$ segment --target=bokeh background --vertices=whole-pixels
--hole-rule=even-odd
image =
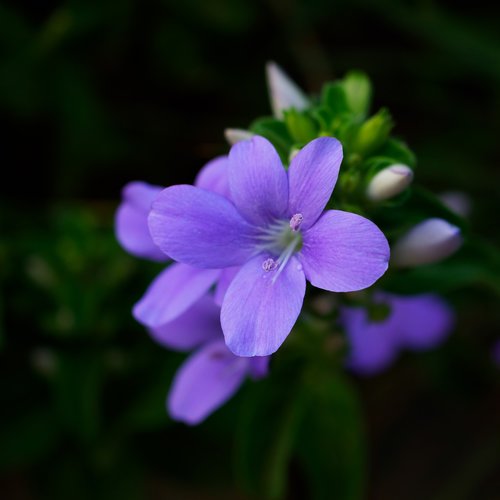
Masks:
[[[130,309],[161,266],[131,258],[120,249],[113,236],[113,216],[124,183],[138,178],[158,185],[192,182],[196,172],[207,160],[227,151],[222,129],[229,126],[245,128],[255,117],[271,114],[264,77],[264,62],[275,59],[308,92],[319,92],[323,82],[357,68],[369,73],[375,87],[374,109],[387,105],[396,120],[395,133],[407,141],[419,158],[417,180],[436,192],[460,189],[472,198],[471,234],[498,246],[499,187],[500,59],[499,6],[483,0],[472,2],[324,0],[85,0],[51,1],[2,0],[0,6],[0,163],[3,175],[0,204],[0,497],[7,499],[164,499],[252,499],[235,457],[242,425],[239,415],[249,387],[204,424],[194,429],[169,421],[163,405],[172,375],[184,357],[156,346],[131,316]],[[446,291],[457,310],[457,328],[448,342],[435,352],[405,355],[387,372],[371,379],[352,379],[359,394],[367,452],[365,474],[353,479],[364,483],[364,498],[379,500],[391,498],[447,500],[500,498],[500,369],[491,361],[491,347],[500,334],[497,276],[470,269],[471,279],[461,279]],[[300,468],[291,462],[289,499],[308,498]],[[332,490],[330,498],[355,498]],[[348,416],[338,422],[349,427]]]

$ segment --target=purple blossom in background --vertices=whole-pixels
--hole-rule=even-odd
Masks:
[[[152,203],[156,196],[162,191],[163,187],[151,185],[141,181],[135,181],[127,184],[122,191],[122,202],[117,210],[115,218],[115,229],[117,240],[126,251],[135,256],[157,261],[164,261],[169,258],[156,246],[151,238],[147,224],[147,217],[151,208]]]
[[[347,361],[348,367],[358,374],[371,375],[382,371],[391,364],[402,349],[423,350],[432,348],[440,344],[450,332],[454,323],[454,316],[450,307],[438,295],[428,294],[407,297],[381,293],[375,296],[375,304],[384,304],[390,307],[389,315],[381,321],[370,320],[368,310],[363,307],[342,307],[340,321],[346,332],[350,349]]]
[[[148,327],[156,327],[171,321],[188,308],[207,292],[213,285],[217,284],[215,300],[220,305],[231,278],[235,273],[235,269],[217,270],[199,269],[175,263],[168,267],[155,279],[139,302],[134,307],[134,315],[137,320]],[[117,238],[123,248],[133,255],[157,261],[169,259],[153,242],[148,227],[147,220],[153,200],[164,188],[137,181],[128,183],[123,190],[123,200],[117,211],[115,225]],[[211,161],[203,167],[194,182],[199,188],[209,190],[224,196],[230,196],[227,176],[228,160],[225,155]]]
[[[184,363],[176,373],[167,401],[168,411],[172,418],[193,425],[199,423],[221,406],[235,394],[248,376],[257,379],[267,376],[270,357],[241,358],[231,353],[225,345],[220,324],[220,307],[216,306],[212,296],[205,295],[183,313],[171,322],[150,330],[151,335],[158,343],[169,348],[179,350],[188,350],[197,349]]]
[[[134,316],[149,328],[150,335],[160,344],[171,349],[185,351],[197,349],[178,370],[168,397],[168,410],[172,418],[190,424],[197,424],[230,399],[248,376],[257,379],[267,375],[270,357],[240,358],[231,353],[225,345],[220,324],[220,305],[227,288],[239,268],[229,268],[222,270],[198,269],[183,264],[173,263],[162,272],[152,283],[141,300],[134,306]],[[154,243],[149,232],[147,219],[153,200],[164,188],[137,181],[128,184],[123,191],[123,201],[117,210],[115,227],[118,240],[125,250],[136,256],[158,261],[169,259]],[[199,187],[229,197],[227,177],[227,157],[220,157],[208,163],[198,174],[195,184]],[[216,283],[215,296],[210,296],[205,292]]]
[[[155,198],[149,218],[149,226],[153,240],[164,252],[183,264],[208,270],[241,267],[231,282],[222,302],[221,321],[226,343],[232,352],[240,356],[266,356],[276,351],[290,332],[301,310],[307,278],[315,287],[337,292],[360,290],[371,285],[386,271],[389,258],[389,248],[386,238],[376,225],[359,215],[337,210],[324,211],[337,179],[342,158],[342,147],[337,139],[325,137],[310,142],[294,158],[286,172],[274,147],[264,138],[256,136],[250,140],[239,142],[230,150],[228,166],[228,182],[231,201],[219,194],[197,187],[182,185],[167,188]]]

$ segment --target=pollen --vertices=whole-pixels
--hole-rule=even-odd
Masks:
[[[272,258],[268,258],[262,263],[262,267],[264,271],[268,272],[273,271],[278,267],[278,263],[273,259]]]

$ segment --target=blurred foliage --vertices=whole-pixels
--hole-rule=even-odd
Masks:
[[[499,244],[496,216],[498,212],[499,154],[496,128],[500,104],[500,64],[499,7],[489,3],[414,1],[239,0],[142,2],[131,0],[20,2],[0,3],[0,159],[5,175],[0,203],[0,374],[2,414],[0,424],[0,497],[5,498],[247,498],[301,498],[362,498],[390,498],[455,500],[472,498],[495,499],[499,489],[499,373],[491,363],[488,349],[498,334],[498,263],[491,247]],[[184,357],[157,347],[132,319],[129,309],[161,267],[126,256],[113,239],[113,212],[123,183],[138,177],[160,185],[190,181],[203,162],[226,150],[221,131],[228,126],[246,127],[254,117],[269,114],[263,75],[264,62],[276,59],[325,105],[314,117],[297,113],[287,115],[288,128],[270,118],[254,122],[252,130],[280,141],[283,158],[291,145],[308,141],[318,122],[338,134],[327,106],[339,89],[331,86],[320,93],[322,83],[355,67],[373,79],[373,92],[358,70],[345,80],[346,102],[363,121],[370,100],[375,111],[386,105],[393,118],[382,111],[376,117],[418,152],[418,180],[435,192],[454,189],[470,192],[474,206],[469,222],[471,244],[443,269],[436,265],[386,281],[385,286],[404,292],[406,280],[448,294],[458,311],[457,334],[439,351],[403,357],[389,372],[370,380],[354,380],[355,388],[332,367],[319,366],[302,378],[281,368],[288,361],[278,355],[273,363],[273,378],[251,385],[198,429],[172,424],[163,405],[172,375]],[[389,140],[382,156],[416,162],[401,141]],[[351,138],[354,150],[366,142],[367,130]],[[420,204],[427,194],[412,191]],[[367,422],[358,421],[360,406]],[[365,439],[370,453],[364,456]]]

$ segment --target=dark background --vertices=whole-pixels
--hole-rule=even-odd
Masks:
[[[122,185],[136,178],[163,185],[192,181],[198,169],[211,158],[228,150],[223,138],[224,127],[245,127],[256,117],[270,113],[264,74],[265,61],[276,60],[307,92],[319,92],[323,82],[357,68],[369,73],[375,87],[374,110],[387,105],[396,120],[395,132],[409,143],[418,156],[417,180],[434,191],[457,190],[468,192],[472,199],[471,232],[498,245],[500,66],[499,7],[486,2],[276,0],[90,1],[3,1],[0,5],[0,158],[2,169],[0,276],[2,284],[0,374],[1,427],[0,438],[0,497],[7,498],[237,498],[242,492],[231,471],[231,424],[240,396],[203,426],[193,430],[169,422],[162,406],[171,376],[183,356],[168,353],[152,343],[130,317],[130,307],[160,267],[125,256],[113,239],[112,224]],[[497,499],[500,494],[499,431],[500,407],[498,371],[490,360],[490,346],[499,335],[498,298],[479,284],[465,290],[450,290],[458,314],[456,334],[441,350],[417,356],[407,354],[388,372],[374,379],[355,381],[361,392],[369,446],[368,498]],[[290,498],[300,498],[301,479],[296,477]]]

